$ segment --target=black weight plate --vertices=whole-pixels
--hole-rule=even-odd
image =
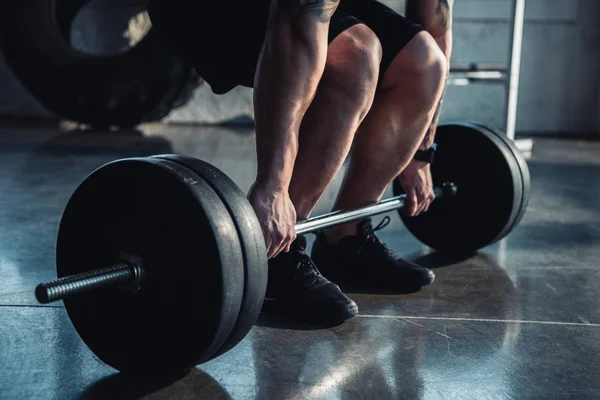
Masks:
[[[228,339],[215,356],[221,355],[236,346],[248,333],[254,325],[261,310],[265,295],[267,280],[267,255],[261,227],[255,213],[246,196],[232,180],[218,168],[204,161],[191,157],[180,155],[160,155],[155,157],[174,161],[183,165],[197,174],[208,183],[219,196],[228,209],[237,228],[244,256],[245,266],[244,294],[240,311],[237,322]]]
[[[514,228],[516,228],[522,219],[527,209],[529,202],[531,190],[531,178],[529,168],[526,159],[511,140],[504,134],[496,128],[489,126],[478,124],[480,127],[488,129],[491,132],[497,135],[508,147],[515,157],[519,166],[522,177],[523,187],[523,193],[521,206],[518,214],[513,222],[512,226],[509,227],[502,237],[504,237],[510,233]]]
[[[515,181],[514,191],[515,189],[514,206],[511,215],[503,229],[499,232],[497,237],[489,243],[489,244],[496,242],[506,236],[512,227],[520,212],[522,201],[523,203],[523,183],[522,176],[518,162],[514,156],[514,154],[502,139],[497,134],[493,132],[487,127],[481,124],[469,121],[460,123],[460,124],[469,126],[483,133],[490,134],[490,139],[494,141],[505,156],[508,164],[513,174],[518,177]]]
[[[164,160],[146,158],[118,160],[101,167],[88,176],[71,197],[61,220],[57,244],[57,268],[59,277],[103,267],[127,256],[139,256],[147,275],[138,294],[118,288],[101,289],[65,300],[66,309],[76,330],[92,352],[107,364],[122,372],[138,375],[160,375],[187,370],[212,357],[228,337],[236,321],[242,299],[243,287],[242,254],[236,228],[227,210],[215,192],[195,174],[176,163]]]
[[[440,125],[436,133],[436,140],[438,147],[432,169],[433,185],[439,185],[448,181],[454,182],[458,188],[457,194],[449,198],[438,199],[431,204],[428,212],[416,217],[409,217],[400,212],[401,217],[410,232],[425,244],[438,251],[461,253],[471,253],[500,239],[508,227],[512,226],[519,213],[523,195],[522,191],[523,185],[520,169],[513,155],[499,138],[494,134],[473,124],[464,122]],[[397,179],[394,183],[394,193],[399,194],[404,192]]]

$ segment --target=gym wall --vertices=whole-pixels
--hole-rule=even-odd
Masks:
[[[600,51],[598,44],[600,37],[600,25],[598,19],[600,3],[596,0],[527,0],[517,124],[518,134],[594,134],[600,136]],[[455,0],[454,29],[455,35],[453,63],[506,63],[508,59],[511,10],[511,0]],[[448,87],[442,120],[471,119],[503,128],[505,95],[503,85],[473,84],[465,87]],[[167,118],[167,122],[206,123],[247,120],[252,114],[252,100],[250,89],[238,88],[223,96],[214,96],[206,84],[196,91],[194,98],[188,105],[173,112]],[[0,114],[23,116],[46,117],[50,116],[22,87],[0,59]],[[401,12],[404,8],[404,0],[383,0],[387,4]]]

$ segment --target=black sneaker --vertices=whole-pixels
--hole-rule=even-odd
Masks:
[[[332,246],[326,243],[326,239],[323,233],[319,233],[313,246],[312,257],[315,263],[326,277],[336,283],[354,283],[366,280],[386,290],[416,290],[423,286],[431,284],[435,278],[434,273],[430,270],[403,259],[376,237],[375,232],[383,228],[389,224],[391,218],[385,217],[377,227],[373,228],[370,218],[358,225],[357,236],[349,236],[344,238],[338,243]]]
[[[304,236],[298,236],[288,253],[281,253],[269,261],[268,282],[264,310],[270,310],[304,322],[323,324],[337,324],[357,315],[358,309],[356,303],[344,295],[339,287],[325,278],[317,269],[310,257],[305,253],[307,240]]]

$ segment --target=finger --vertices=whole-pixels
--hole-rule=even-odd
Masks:
[[[426,213],[428,211],[431,204],[431,199],[428,197],[425,202],[425,205],[422,211],[422,213]]]
[[[271,235],[271,243],[270,254],[270,258],[275,258],[281,251],[282,246],[283,242],[283,235],[277,232],[273,232]]]
[[[287,233],[282,240],[282,242],[279,251],[282,252],[286,253],[289,252],[292,242],[293,242],[291,234]]]
[[[270,258],[274,258],[278,256],[281,252],[281,248],[279,246],[273,253],[272,257]]]
[[[427,198],[426,192],[421,192],[417,194],[417,203],[415,215],[420,215],[423,211],[426,206]]]
[[[267,257],[268,259],[272,259],[274,256],[274,251],[275,249],[271,246],[270,248],[269,246],[267,253]]]
[[[278,255],[283,252],[288,252],[295,237],[295,230],[291,227],[290,230],[281,234],[277,238],[277,246],[274,257]]]
[[[270,258],[271,252],[272,242],[269,236],[265,235],[264,234],[265,241],[265,245],[267,252],[267,257]]]
[[[428,189],[425,193],[423,203],[423,209],[422,207],[421,213],[426,213],[428,210],[431,204],[431,202],[433,198],[433,192],[429,190]]]
[[[282,246],[278,246],[273,252],[273,254],[271,258],[274,258],[278,256],[281,252],[283,248]]]
[[[435,198],[435,194],[434,194],[432,189],[431,188],[428,192],[427,199],[427,205],[423,211],[424,212],[425,212],[429,211],[429,207],[431,207],[431,203]]]
[[[417,210],[415,214],[416,216],[421,215],[424,211],[427,205],[427,201],[425,199],[420,202]]]
[[[413,188],[410,188],[410,189],[406,191],[406,200],[405,209],[406,213],[410,216],[414,216],[416,211],[417,205],[417,199],[416,194]]]
[[[286,247],[285,252],[289,252],[292,244],[296,240],[297,236],[295,232],[295,226],[291,231],[289,237],[289,241],[287,246]]]
[[[276,252],[278,247],[272,240],[271,242],[268,249],[268,259],[271,259],[276,256]]]
[[[421,213],[426,213],[428,211],[430,204],[430,198],[428,197],[426,197],[424,201],[424,203],[423,207],[421,211]]]
[[[427,206],[424,212],[427,212],[429,209],[432,203],[435,199],[435,194],[432,192],[431,192],[428,198]]]
[[[288,240],[286,243],[283,247],[283,252],[288,253],[290,250],[293,243],[295,239],[295,235],[292,235]]]
[[[283,236],[278,236],[274,243],[273,250],[273,258],[280,254],[283,249],[284,249],[285,245],[283,238]]]

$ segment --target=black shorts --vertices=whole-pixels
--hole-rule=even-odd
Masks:
[[[154,29],[174,53],[196,69],[198,73],[211,87],[216,94],[224,93],[239,85],[252,87],[258,59],[267,28],[270,0],[151,0],[148,10]],[[332,17],[329,34],[330,43],[340,33],[354,25],[362,23],[369,27],[378,37],[382,45],[383,55],[380,72],[381,77],[395,57],[410,40],[424,28],[405,18],[383,4],[375,0],[341,0],[338,8]]]

